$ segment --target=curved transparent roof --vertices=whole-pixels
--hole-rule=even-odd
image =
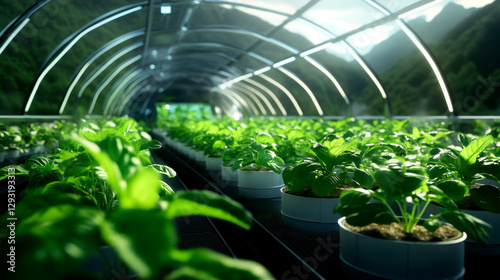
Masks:
[[[496,93],[500,80],[500,54],[496,49],[500,24],[500,0],[409,0],[399,1],[377,0],[250,0],[102,1],[76,0],[12,1],[0,0],[0,118],[121,115],[152,106],[158,99],[174,102],[202,102],[231,111],[238,110],[242,115],[347,117],[418,116],[471,118],[500,116],[500,100]]]

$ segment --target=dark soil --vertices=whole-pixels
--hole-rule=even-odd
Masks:
[[[456,203],[457,207],[463,210],[471,210],[484,211],[483,209],[473,202],[472,198],[471,198],[470,194],[467,194],[462,200]],[[482,186],[479,184],[475,184],[471,186],[470,189],[479,188]]]
[[[311,186],[307,186],[307,187],[300,191],[295,193],[290,193],[288,188],[286,186],[283,191],[286,193],[293,195],[301,196],[306,197],[312,197],[319,198],[312,191],[312,190]],[[340,195],[343,190],[348,188],[352,188],[353,187],[346,185],[344,185],[340,188],[336,188],[331,192],[329,196],[323,197],[321,198],[339,198]]]
[[[251,166],[247,167],[244,167],[243,170],[250,171],[272,171],[272,169],[266,167],[262,167],[258,168],[255,166]]]
[[[352,226],[346,223],[345,224],[347,228],[353,231],[370,236],[378,238],[391,240],[412,241],[435,242],[458,239],[462,236],[461,232],[455,228],[449,225],[443,224],[434,232],[430,232],[420,225],[416,226],[411,234],[405,233],[399,224],[396,222],[389,224],[377,224],[373,223],[362,227]]]

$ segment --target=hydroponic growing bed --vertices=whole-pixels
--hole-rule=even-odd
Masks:
[[[500,56],[496,48],[500,42],[500,1],[490,0],[292,0],[179,0],[175,1],[77,0],[0,0],[0,247],[2,279],[149,279],[153,280],[390,279],[500,279],[497,267],[500,257]]]

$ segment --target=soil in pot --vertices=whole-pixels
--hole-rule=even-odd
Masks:
[[[388,224],[376,224],[374,223],[361,227],[349,225],[346,221],[345,226],[351,230],[372,237],[391,240],[412,241],[433,242],[453,240],[461,237],[462,233],[455,228],[449,225],[443,224],[434,232],[430,232],[421,225],[416,225],[412,233],[410,234],[404,232],[399,223],[395,222]]]
[[[287,187],[284,188],[283,191],[284,192],[291,195],[294,195],[306,197],[318,197],[312,191],[312,190],[311,186],[307,186],[307,187],[300,191],[295,193],[291,193]],[[329,196],[323,197],[326,198],[339,198],[340,195],[343,190],[351,187],[347,185],[343,185],[341,188],[337,187],[331,192]]]
[[[460,201],[456,203],[457,207],[463,210],[486,211],[483,209],[475,203],[474,202],[471,197],[469,192],[469,194],[465,195],[463,199]],[[484,185],[479,184],[475,184],[471,186],[470,189],[477,189]]]

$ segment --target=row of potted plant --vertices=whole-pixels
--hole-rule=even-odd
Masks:
[[[50,154],[32,156],[24,164],[7,166],[1,169],[1,179],[8,179],[14,169],[16,176],[30,176],[25,197],[17,203],[15,211],[18,223],[16,227],[16,272],[14,276],[18,279],[60,279],[72,277],[91,279],[109,279],[117,275],[150,279],[223,279],[227,276],[237,279],[273,279],[272,275],[260,264],[246,260],[237,260],[204,248],[180,249],[174,223],[175,218],[188,215],[201,215],[225,220],[246,229],[251,228],[252,215],[234,200],[206,191],[183,191],[175,192],[161,179],[161,175],[174,177],[176,172],[167,166],[155,164],[151,161],[150,151],[161,147],[160,142],[153,140],[133,119],[121,118],[113,121],[83,122],[79,124],[76,131],[66,130],[63,134],[69,137],[60,139],[60,148]],[[3,241],[2,247],[8,245]]]
[[[392,224],[397,226],[404,237],[411,239],[415,231],[440,232],[450,224],[457,230],[452,231],[459,244],[452,250],[458,258],[445,264],[438,258],[423,257],[430,275],[420,275],[421,265],[407,266],[409,272],[394,271],[394,275],[379,274],[390,268],[376,260],[388,260],[379,253],[385,252],[382,246],[377,255],[341,244],[341,257],[345,263],[364,271],[384,277],[401,277],[402,273],[410,273],[420,279],[458,278],[463,276],[464,244],[465,237],[484,243],[498,243],[500,207],[498,141],[500,135],[494,124],[482,135],[457,133],[444,127],[442,123],[425,127],[411,126],[405,121],[386,121],[369,124],[362,121],[346,120],[334,122],[286,120],[282,119],[248,120],[244,122],[204,120],[198,131],[190,128],[186,121],[200,124],[196,119],[182,120],[181,126],[174,120],[169,120],[169,126],[162,127],[175,143],[177,131],[182,131],[191,139],[203,139],[214,126],[228,128],[236,133],[216,136],[219,140],[235,138],[234,145],[222,145],[226,150],[220,154],[224,164],[232,164],[232,171],[238,170],[238,178],[248,170],[259,170],[263,168],[269,172],[282,173],[284,187],[281,192],[282,217],[289,225],[317,229],[334,229],[340,223],[341,239],[356,245],[361,242],[359,233],[349,237],[346,232],[356,228],[367,231],[366,227],[375,223]],[[256,188],[273,189],[262,182],[254,180]],[[464,201],[481,211],[465,211]],[[493,184],[473,185],[486,179]],[[287,155],[293,155],[294,160],[282,161]],[[421,247],[434,247],[424,242],[420,242]],[[371,254],[377,257],[369,260],[364,257]],[[289,137],[291,130],[296,137]],[[444,264],[448,268],[439,270]]]
[[[16,162],[17,159],[29,156],[35,154],[39,154],[52,151],[58,144],[56,139],[59,139],[58,130],[65,124],[60,122],[56,123],[43,123],[39,124],[35,123],[23,123],[16,125],[12,125],[0,124],[0,164],[5,163],[11,163]]]

